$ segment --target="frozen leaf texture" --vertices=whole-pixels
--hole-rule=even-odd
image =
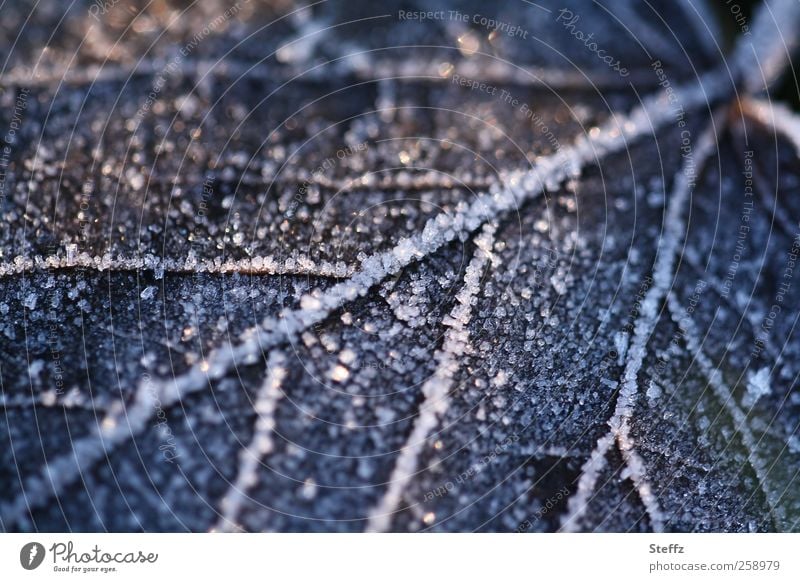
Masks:
[[[800,334],[800,202],[800,118],[772,98],[775,83],[792,76],[791,55],[800,34],[800,7],[791,0],[766,2],[732,41],[723,41],[716,13],[704,2],[394,2],[327,1],[309,6],[252,0],[232,3],[98,3],[17,2],[0,6],[0,172],[0,528],[7,531],[795,531],[800,529]]]

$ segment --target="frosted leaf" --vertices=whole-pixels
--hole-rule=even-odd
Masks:
[[[397,13],[420,4],[329,1],[294,11],[293,3],[253,2],[198,43],[193,37],[230,6],[199,2],[168,23],[161,8],[114,5],[103,20],[46,0],[17,35],[30,7],[17,1],[0,7],[0,30],[18,41],[0,75],[0,132],[9,127],[20,99],[28,99],[0,188],[0,342],[6,474],[0,473],[0,521],[7,530],[473,531],[635,530],[704,531],[797,530],[800,511],[797,485],[800,342],[797,335],[798,173],[798,119],[773,99],[797,33],[797,2],[776,0],[755,15],[722,63],[720,29],[708,2],[679,2],[667,9],[633,2],[460,3],[459,11],[519,26],[518,37],[450,20],[400,21]],[[572,24],[626,68],[623,75],[572,33]],[[164,68],[186,42],[193,48],[165,74]],[[144,21],[153,34],[119,36]],[[562,9],[578,17],[570,26],[556,20]],[[498,91],[469,87],[458,79],[484,82]]]

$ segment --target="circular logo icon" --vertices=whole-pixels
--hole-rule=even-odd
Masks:
[[[45,549],[42,544],[35,542],[30,542],[23,546],[20,552],[20,562],[23,568],[27,570],[33,570],[40,566],[45,557]]]

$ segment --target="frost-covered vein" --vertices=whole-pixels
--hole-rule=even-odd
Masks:
[[[717,14],[714,9],[710,6],[710,0],[678,0],[677,4],[686,16],[686,20],[695,31],[695,38],[702,43],[705,54],[713,59],[718,60],[721,56],[721,47],[714,42],[724,38],[719,27],[719,19]]]
[[[368,256],[352,276],[324,291],[304,296],[300,309],[284,311],[279,317],[267,317],[260,325],[245,332],[239,345],[228,344],[211,351],[205,359],[180,376],[137,386],[136,395],[129,408],[108,416],[101,433],[75,442],[77,465],[71,454],[55,460],[59,467],[58,478],[49,486],[50,463],[44,467],[41,475],[34,475],[26,481],[27,494],[31,507],[40,507],[80,477],[82,468],[106,458],[109,451],[144,430],[155,411],[153,405],[157,396],[163,407],[171,406],[189,394],[205,389],[212,378],[220,378],[239,361],[254,362],[260,353],[295,338],[305,330],[327,318],[334,310],[368,293],[373,286],[398,273],[408,265],[431,255],[457,238],[473,232],[489,220],[496,219],[539,195],[545,187],[556,189],[566,178],[578,176],[583,168],[627,147],[634,141],[675,121],[671,99],[677,98],[687,112],[706,106],[710,102],[723,97],[731,88],[723,74],[716,72],[702,77],[700,84],[674,88],[673,96],[663,91],[646,99],[626,116],[613,116],[596,134],[580,135],[571,146],[538,159],[534,169],[514,172],[501,184],[494,184],[487,193],[478,194],[471,203],[461,202],[452,213],[444,212],[428,220],[422,231],[400,241],[393,249]],[[25,496],[20,495],[5,514],[12,523],[24,517],[27,511]]]
[[[108,452],[120,444],[126,442],[134,435],[143,432],[157,412],[155,412],[160,403],[156,391],[150,386],[146,389],[138,389],[131,403],[127,404],[116,402],[103,420],[94,426],[93,436],[73,440],[71,453],[65,454],[47,462],[41,474],[25,480],[23,486],[23,492],[0,510],[7,520],[7,527],[27,519],[28,513],[37,507],[44,506],[47,500],[62,493],[67,487],[81,478],[84,471],[88,470],[98,462],[107,457]]]
[[[36,407],[47,408],[79,409],[104,414],[110,409],[114,400],[93,396],[90,401],[85,395],[75,390],[59,396],[54,389],[32,395],[28,394],[20,394],[12,395],[0,394],[0,408],[13,409],[27,409],[32,410]]]
[[[794,147],[796,154],[800,157],[800,117],[791,111],[783,104],[754,99],[744,99],[740,105],[743,112],[761,124],[774,136],[784,138]],[[779,201],[778,183],[776,177],[775,188],[771,188],[768,181],[753,163],[753,177],[758,191],[761,197],[769,206],[773,212],[776,222],[783,232],[790,240],[794,240],[799,234],[797,222],[793,220]]]
[[[440,82],[442,57],[426,60],[422,58],[408,59],[399,63],[393,60],[369,58],[366,51],[354,51],[327,64],[302,71],[297,67],[281,67],[262,62],[253,62],[231,59],[216,60],[198,59],[183,61],[179,74],[198,82],[200,78],[226,80],[248,79],[280,83],[300,76],[302,80],[330,82],[332,77],[349,77],[355,81],[405,77],[417,82]],[[453,73],[465,76],[478,77],[489,83],[547,87],[553,89],[583,89],[594,92],[599,89],[626,88],[631,81],[640,86],[654,86],[658,80],[645,70],[626,77],[603,71],[578,71],[555,68],[551,69],[533,66],[519,67],[496,59],[488,58],[477,61],[473,59],[454,63]],[[104,82],[122,82],[134,77],[148,77],[164,72],[164,61],[153,59],[140,61],[135,66],[117,65],[113,66],[90,65],[70,70],[37,68],[34,78],[27,69],[13,70],[0,76],[0,86],[46,87],[62,83],[69,85],[85,85]],[[398,48],[425,49],[424,45]],[[453,47],[428,47],[435,49]]]
[[[267,361],[268,373],[256,396],[254,410],[257,415],[252,438],[248,446],[239,452],[238,474],[219,504],[221,515],[215,529],[219,531],[240,531],[238,519],[244,505],[248,499],[248,492],[258,481],[258,472],[264,457],[274,449],[273,435],[275,424],[275,412],[278,402],[283,396],[282,384],[287,374],[286,359],[281,351],[273,351]]]
[[[581,525],[580,521],[588,508],[589,503],[594,494],[600,473],[604,470],[607,464],[606,456],[614,443],[614,435],[609,431],[599,439],[588,459],[582,466],[580,475],[575,493],[569,498],[566,512],[561,519],[561,531],[570,532],[578,531]]]
[[[800,41],[800,4],[795,0],[767,0],[755,14],[749,35],[740,36],[733,54],[732,62],[734,73],[741,76],[741,85],[745,93],[753,94],[766,90],[786,69],[789,59]]]
[[[749,427],[746,414],[740,409],[730,388],[724,381],[721,372],[713,364],[702,348],[698,333],[689,315],[682,311],[681,307],[673,292],[668,295],[668,307],[673,321],[683,329],[683,339],[699,368],[710,385],[715,396],[728,413],[734,422],[734,426],[747,450],[748,454],[748,462],[754,471],[769,508],[772,519],[778,531],[788,531],[783,527],[785,518],[780,510],[779,500],[768,486],[768,477],[769,471],[757,453],[760,441],[756,440]]]
[[[299,185],[316,186],[340,193],[347,192],[374,194],[376,189],[384,190],[423,191],[458,188],[468,190],[486,190],[497,180],[492,176],[470,176],[464,180],[445,172],[408,167],[404,171],[387,173],[366,173],[350,176],[330,176],[317,172],[313,173],[292,167],[278,172],[271,168],[267,170],[265,165],[261,173],[245,173],[232,179],[217,177],[217,182],[263,188],[266,183],[272,187],[295,187]],[[171,184],[173,177],[169,176],[161,177],[154,176],[149,179],[150,185]],[[260,168],[254,160],[248,167],[251,172]],[[223,160],[220,166],[231,162]]]
[[[496,259],[492,252],[497,224],[487,223],[475,241],[475,252],[466,270],[463,286],[455,298],[455,304],[448,316],[443,319],[442,324],[447,327],[442,346],[434,355],[437,366],[433,374],[422,386],[423,401],[410,433],[395,462],[386,491],[378,503],[369,513],[366,529],[373,532],[383,532],[390,528],[393,515],[397,511],[409,482],[418,470],[420,456],[429,436],[448,409],[454,377],[459,369],[459,362],[470,349],[468,327],[472,314],[473,303],[480,290],[483,273],[490,262],[496,266]]]
[[[149,254],[139,257],[114,256],[110,253],[92,256],[88,253],[70,253],[68,248],[67,256],[46,256],[36,255],[32,257],[18,256],[9,262],[0,263],[0,277],[42,271],[77,269],[118,272],[131,271],[152,271],[160,276],[165,273],[186,274],[215,274],[292,275],[321,277],[342,279],[352,274],[352,269],[342,262],[332,263],[325,261],[318,263],[306,257],[296,257],[282,260],[271,257],[257,257],[240,259],[220,258],[207,258],[199,259],[192,253],[185,259],[162,258]]]
[[[659,319],[663,302],[672,284],[680,247],[687,230],[687,210],[694,185],[694,169],[699,172],[710,154],[716,150],[715,127],[713,120],[697,142],[693,158],[686,159],[681,170],[676,176],[664,219],[664,230],[659,242],[653,272],[653,282],[643,298],[639,315],[634,324],[634,332],[627,355],[614,414],[608,422],[610,428],[607,434],[601,438],[586,464],[579,480],[577,493],[568,501],[568,510],[562,519],[562,530],[574,531],[580,528],[582,518],[593,494],[599,472],[606,464],[606,455],[613,441],[617,444],[626,466],[625,473],[634,485],[648,513],[653,529],[658,532],[663,526],[663,518],[656,498],[646,478],[646,469],[643,461],[636,451],[630,433],[630,422],[638,395],[638,376],[647,352],[647,345]]]
[[[628,88],[631,81],[638,86],[654,86],[653,79],[645,70],[634,71],[626,78],[615,73],[598,70],[589,70],[577,71],[564,68],[544,68],[533,65],[520,66],[477,52],[472,58],[451,62],[452,66],[450,73],[473,78],[480,78],[490,83],[501,84],[511,84],[529,87],[546,87],[556,90],[598,90],[620,88]],[[442,54],[426,61],[421,54],[416,58],[403,61],[384,59],[376,59],[370,67],[354,70],[353,74],[359,79],[397,77],[402,78],[407,77],[434,82],[441,78]]]
[[[783,104],[759,99],[748,98],[742,100],[740,105],[743,112],[763,125],[775,136],[780,136],[787,140],[794,146],[796,152],[800,157],[800,117]]]

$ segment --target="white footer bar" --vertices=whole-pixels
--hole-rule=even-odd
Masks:
[[[800,580],[800,534],[376,534],[0,534],[0,580],[112,580],[116,581],[179,580],[168,576],[197,576],[202,580],[238,581],[242,575],[267,580],[295,580],[329,582],[393,582],[485,580],[671,580]]]

